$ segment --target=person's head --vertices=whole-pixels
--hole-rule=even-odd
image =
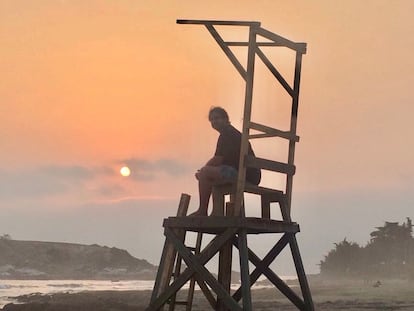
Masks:
[[[209,112],[209,120],[213,128],[220,132],[224,127],[230,123],[229,118],[227,113],[223,108],[219,107],[212,107]]]

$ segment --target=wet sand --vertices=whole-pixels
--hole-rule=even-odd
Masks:
[[[331,310],[347,310],[351,311],[374,310],[389,310],[414,311],[414,281],[394,280],[381,280],[380,287],[374,287],[374,282],[354,281],[319,281],[312,281],[310,285],[316,310],[326,311]],[[36,295],[24,296],[20,298],[22,304],[8,304],[2,310],[11,311],[76,311],[133,311],[145,310],[148,304],[151,295],[151,291],[95,291],[69,294],[65,293],[50,295]],[[266,288],[252,291],[253,306],[254,310],[296,310],[298,309],[274,288]],[[192,310],[212,310],[200,292],[196,291]],[[183,308],[177,307],[177,311]]]

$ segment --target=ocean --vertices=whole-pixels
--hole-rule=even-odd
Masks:
[[[132,280],[124,281],[94,280],[0,280],[0,307],[2,307],[6,304],[12,302],[17,302],[12,298],[21,295],[36,293],[47,294],[62,292],[72,293],[84,291],[119,290],[119,291],[128,290],[152,290],[155,281]]]

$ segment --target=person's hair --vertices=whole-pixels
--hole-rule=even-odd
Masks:
[[[220,116],[224,118],[228,121],[229,121],[229,117],[226,111],[221,107],[215,106],[216,107],[211,107],[209,111],[209,116],[208,114],[209,120],[210,120],[212,113],[216,113],[220,115]]]

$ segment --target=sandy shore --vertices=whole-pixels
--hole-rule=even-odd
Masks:
[[[381,281],[382,286],[374,287],[372,283],[366,283],[362,281],[350,281],[336,282],[319,280],[311,282],[311,290],[316,310],[326,311],[331,310],[347,310],[351,311],[374,310],[399,310],[403,311],[414,310],[414,282],[397,280],[387,281]],[[147,307],[151,293],[150,291],[100,291],[98,292],[85,292],[73,294],[57,294],[45,296],[39,295],[22,296],[20,300],[24,304],[8,304],[2,310],[25,311],[87,311],[142,311]],[[252,291],[254,310],[297,310],[297,308],[293,305],[274,288],[267,288]],[[212,310],[200,292],[196,292],[193,310]]]

